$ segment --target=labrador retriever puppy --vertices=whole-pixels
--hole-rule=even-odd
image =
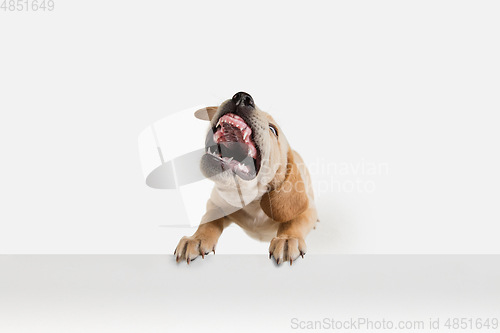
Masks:
[[[233,222],[239,225],[248,235],[261,241],[270,241],[269,258],[274,257],[277,264],[287,261],[291,264],[300,256],[304,257],[307,251],[305,238],[318,221],[310,175],[300,155],[291,149],[286,137],[272,117],[258,108],[249,94],[240,92],[217,107],[209,107],[199,110],[194,114],[197,118],[209,121],[210,125],[205,144],[205,153],[201,159],[200,168],[204,176],[212,180],[215,184],[210,198],[207,203],[207,210],[196,232],[190,237],[186,236],[181,239],[174,252],[177,261],[186,260],[188,264],[199,256],[203,258],[211,252],[215,252],[216,244],[224,229]]]

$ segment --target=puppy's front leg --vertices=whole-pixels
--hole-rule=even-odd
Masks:
[[[278,265],[282,262],[286,261],[290,261],[290,265],[300,256],[304,256],[307,251],[306,244],[304,240],[309,232],[315,225],[317,219],[315,209],[308,209],[298,216],[287,222],[281,223],[278,229],[277,236],[272,239],[269,248],[269,259],[273,255]]]
[[[221,218],[216,220],[206,223],[200,225],[195,233],[191,237],[186,236],[182,237],[174,252],[177,261],[186,259],[188,264],[200,255],[203,257],[213,251],[215,255],[215,248],[219,238],[225,228],[229,224],[226,218]]]

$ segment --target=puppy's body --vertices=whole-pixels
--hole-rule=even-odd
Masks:
[[[275,237],[276,237],[279,226],[283,224],[272,219],[264,212],[260,204],[260,200],[254,200],[248,205],[228,216],[229,220],[237,224],[251,237],[263,241],[270,241]],[[317,219],[316,210],[314,204],[314,196],[309,173],[300,156],[297,152],[293,151],[293,154],[295,161],[299,161],[298,166],[302,177],[306,186],[309,203],[308,209],[302,214],[307,216],[306,221],[316,221]]]
[[[275,257],[277,263],[290,260],[290,264],[300,255],[304,255],[306,251],[305,238],[317,221],[317,217],[310,175],[299,154],[291,149],[281,130],[271,116],[255,107],[252,97],[245,93],[239,93],[219,107],[208,108],[195,116],[210,121],[211,127],[206,141],[207,152],[202,159],[200,167],[203,173],[216,184],[207,205],[207,211],[198,229],[192,237],[182,237],[175,251],[177,260],[186,259],[188,263],[200,255],[204,256],[215,249],[218,239],[225,228],[232,223],[236,223],[250,236],[261,241],[270,241],[269,253]]]

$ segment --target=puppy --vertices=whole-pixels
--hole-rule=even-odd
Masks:
[[[281,129],[271,116],[257,108],[250,94],[239,92],[218,107],[208,107],[195,113],[196,118],[211,121],[205,144],[206,152],[201,159],[200,168],[204,176],[216,183],[207,204],[207,210],[196,232],[191,237],[182,237],[174,252],[177,261],[186,260],[188,264],[200,255],[203,259],[209,252],[215,252],[216,244],[224,229],[232,223],[236,223],[250,236],[262,241],[270,241],[269,258],[274,257],[277,264],[288,261],[292,264],[299,256],[303,256],[307,251],[305,239],[318,220],[309,173],[299,154],[292,150]]]

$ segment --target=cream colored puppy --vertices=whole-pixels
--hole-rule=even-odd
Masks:
[[[174,253],[177,261],[186,260],[188,264],[199,256],[203,257],[214,250],[219,238],[226,227],[232,223],[237,223],[250,236],[262,241],[270,241],[269,257],[274,256],[278,265],[286,260],[292,262],[307,252],[305,238],[317,221],[317,215],[309,173],[299,154],[291,149],[281,129],[271,116],[256,107],[251,96],[243,92],[239,92],[218,107],[210,107],[197,111],[195,117],[210,121],[210,127],[205,144],[207,152],[203,155],[200,165],[202,173],[216,184],[207,203],[207,212],[196,232],[191,237],[182,237]]]

